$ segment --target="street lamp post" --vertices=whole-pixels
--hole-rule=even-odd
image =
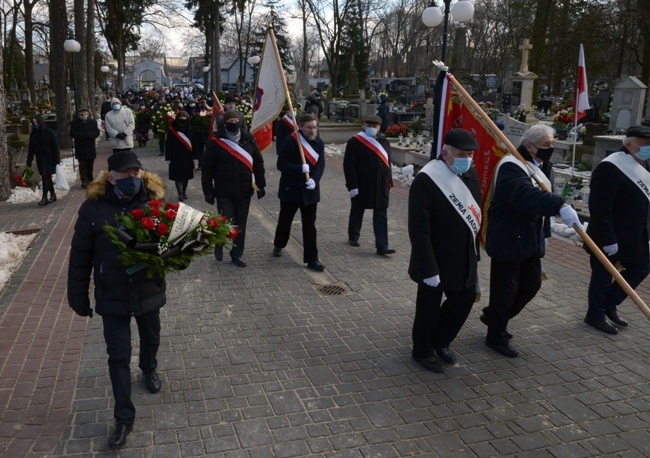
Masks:
[[[100,67],[101,71],[104,75],[104,87],[106,95],[106,98],[108,98],[108,87],[107,74],[110,70],[110,68],[108,66],[104,65]]]
[[[444,4],[444,26],[443,33],[442,56],[442,62],[446,62],[446,54],[448,31],[449,14],[451,13],[454,20],[458,22],[465,22],[472,19],[474,12],[474,4],[469,0],[458,0],[450,9],[451,0],[442,0]],[[443,20],[443,13],[440,8],[435,4],[435,0],[432,0],[431,4],[423,11],[421,19],[424,25],[430,28],[438,26]]]
[[[256,83],[256,78],[257,66],[261,60],[261,58],[257,55],[253,55],[248,58],[248,62],[251,66],[253,70],[253,93],[255,93]]]
[[[118,93],[117,88],[117,78],[118,72],[119,71],[115,70],[112,72],[113,76],[113,89],[115,93],[114,95],[117,96]]]
[[[75,59],[74,55],[81,50],[81,46],[79,42],[71,38],[64,41],[64,51],[71,53],[72,61],[72,71],[73,75],[72,82],[72,89],[74,92],[75,112],[79,109],[79,105],[77,85],[76,78]]]
[[[209,89],[209,85],[208,82],[209,76],[210,66],[204,66],[202,70],[203,70],[203,77],[204,91],[207,95]]]

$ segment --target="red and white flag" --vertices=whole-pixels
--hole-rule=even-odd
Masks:
[[[212,95],[212,113],[210,127],[209,135],[209,139],[213,138],[215,133],[217,130],[217,120],[218,114],[224,114],[224,110],[222,105],[219,100],[217,95],[213,90]]]
[[[588,93],[588,88],[584,52],[583,45],[580,43],[579,60],[576,87],[575,125],[577,125],[579,120],[586,115],[587,110],[591,108],[589,104]]]
[[[258,85],[256,89],[256,96],[251,124],[251,132],[254,136],[262,153],[272,145],[273,123],[282,110],[286,99],[286,83],[276,41],[271,28],[266,37],[259,68]]]

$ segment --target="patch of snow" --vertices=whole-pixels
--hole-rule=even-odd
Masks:
[[[38,202],[42,197],[42,182],[40,182],[36,190],[32,190],[31,188],[17,187],[13,188],[12,193],[6,203],[20,204],[21,203]],[[64,158],[61,162],[60,167],[62,168],[64,176],[68,184],[74,184],[78,179],[78,162],[74,159],[75,165],[73,170],[73,158]],[[58,198],[65,196],[69,191],[69,185],[67,189],[60,189],[60,184],[58,187],[55,179],[55,190]]]
[[[11,278],[13,274],[22,261],[27,251],[27,248],[37,234],[21,235],[17,235],[9,233],[4,233],[0,232],[0,291],[2,291]]]

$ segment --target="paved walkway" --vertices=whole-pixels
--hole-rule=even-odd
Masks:
[[[366,217],[359,249],[346,244],[348,202],[340,158],[328,158],[318,219],[320,258],[327,271],[318,274],[303,268],[300,223],[295,221],[292,239],[282,258],[271,257],[272,239],[279,207],[274,152],[266,153],[268,196],[252,203],[244,270],[206,256],[168,279],[168,304],[162,311],[162,341],[158,365],[164,388],[157,394],[146,393],[135,357],[132,364],[137,421],[126,447],[119,453],[107,448],[107,438],[112,426],[112,399],[100,318],[82,319],[69,310],[65,296],[68,249],[77,210],[85,194],[78,188],[55,204],[41,209],[34,204],[0,205],[0,231],[42,228],[31,250],[0,300],[0,456],[136,456],[289,457],[293,456],[390,457],[413,456],[650,456],[649,323],[629,300],[622,305],[619,312],[633,323],[616,337],[602,334],[582,324],[589,271],[587,258],[582,249],[561,239],[552,239],[545,265],[550,278],[532,303],[511,324],[520,358],[506,359],[483,346],[485,328],[477,318],[489,295],[489,259],[485,255],[479,266],[484,294],[453,346],[460,362],[442,374],[427,373],[410,360],[410,330],[414,311],[415,285],[408,278],[407,189],[394,189],[389,216],[389,240],[398,253],[388,259],[375,255],[370,216]],[[164,163],[153,147],[137,150],[147,168],[167,177]],[[188,188],[189,204],[205,210],[198,178]],[[343,294],[329,295],[318,291],[324,284],[342,287]],[[640,297],[650,298],[650,281],[639,287]],[[169,200],[176,200],[173,185],[168,181]],[[107,143],[101,142],[102,157],[108,153]]]

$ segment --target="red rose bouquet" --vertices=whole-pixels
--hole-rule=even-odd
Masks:
[[[147,277],[162,276],[168,272],[186,269],[194,258],[210,253],[214,246],[231,246],[239,231],[232,221],[221,215],[210,212],[201,212],[182,203],[177,204],[155,200],[151,200],[143,209],[135,209],[128,213],[116,215],[117,227],[106,224],[104,229],[114,243],[122,249],[120,260],[127,267],[127,273],[132,274],[142,269],[147,269]]]

